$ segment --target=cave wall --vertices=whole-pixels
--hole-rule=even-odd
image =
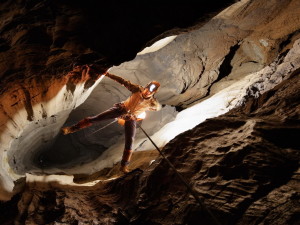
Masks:
[[[299,15],[299,3],[295,1],[271,1],[267,2],[249,1],[240,1],[220,13],[204,24],[194,26],[170,39],[168,43],[161,48],[157,48],[153,51],[138,53],[134,59],[111,68],[109,72],[117,74],[138,84],[146,84],[152,79],[160,81],[162,85],[156,96],[163,105],[172,106],[179,110],[190,107],[175,116],[171,110],[161,113],[166,117],[176,117],[173,123],[162,123],[160,113],[155,117],[149,117],[144,125],[158,146],[162,147],[180,133],[189,129],[209,118],[218,116],[241,104],[250,96],[257,96],[272,88],[286,78],[288,71],[293,71],[299,68],[299,60],[297,56],[299,49],[297,40],[299,36]],[[70,141],[63,139],[62,143],[69,142],[71,152],[74,145],[85,143],[83,152],[90,148],[93,153],[93,147],[87,146],[91,143],[99,145],[108,144],[107,139],[112,143],[118,143],[109,147],[97,160],[82,166],[77,166],[76,169],[86,173],[93,173],[106,167],[110,167],[120,159],[123,147],[122,128],[117,126],[93,135],[96,139],[91,139],[88,129],[80,133]],[[80,106],[73,111],[68,120],[69,125],[86,116],[94,115],[111,107],[113,102],[120,102],[130,95],[126,88],[119,88],[119,84],[109,79],[105,78],[93,91],[88,99]],[[146,150],[154,148],[141,132],[136,136],[135,150]],[[154,125],[155,132],[147,125],[147,121]],[[106,122],[98,126],[106,125]],[[292,23],[288,21],[297,21]]]
[[[1,36],[0,40],[1,100],[0,132],[1,136],[1,180],[3,188],[1,188],[1,198],[8,199],[14,186],[14,182],[24,175],[24,171],[29,170],[25,164],[30,158],[35,157],[35,153],[51,145],[72,109],[81,104],[100,80],[96,73],[87,75],[82,65],[91,63],[97,66],[97,72],[101,73],[112,66],[133,58],[139,50],[152,43],[157,36],[173,29],[170,33],[180,33],[185,28],[196,22],[203,20],[202,16],[207,15],[211,17],[233,1],[216,1],[179,4],[162,4],[154,3],[146,7],[135,0],[125,4],[114,1],[104,3],[96,1],[47,1],[24,0],[12,1],[1,1]],[[23,157],[19,160],[14,157],[19,155]],[[33,139],[31,143],[27,141],[29,137]],[[13,151],[9,151],[11,147]]]
[[[228,225],[261,224],[295,225],[300,223],[299,211],[300,207],[299,202],[300,197],[299,182],[299,128],[300,111],[299,104],[300,98],[299,93],[300,77],[298,70],[289,74],[287,79],[274,88],[258,97],[250,97],[244,104],[217,118],[210,119],[194,128],[179,135],[166,145],[163,152],[175,167],[196,192],[203,203],[210,211],[220,224]],[[5,214],[13,213],[15,209],[15,202],[19,202],[18,211],[15,222],[36,224],[53,222],[57,223],[118,224],[184,224],[195,225],[200,223],[207,224],[215,224],[205,209],[199,205],[166,162],[160,157],[146,170],[136,170],[127,175],[105,182],[99,182],[91,187],[78,187],[54,183],[46,184],[42,182],[29,183],[27,190],[5,205],[10,211]]]
[[[202,51],[208,54],[207,61],[214,58],[207,66],[211,65],[211,77],[207,74],[209,70],[202,66],[203,78],[200,83],[210,80],[209,87],[204,87],[203,93],[189,83],[194,77],[189,77],[189,73],[196,75],[199,71],[199,67],[191,67],[204,59],[192,60],[193,64],[185,68],[187,72],[176,96],[167,103],[173,105],[173,101],[184,102],[183,107],[194,105],[198,101],[211,100],[232,84],[245,81],[249,78],[255,77],[255,82],[248,88],[244,87],[245,94],[235,109],[222,116],[208,120],[192,129],[180,134],[165,146],[163,151],[200,197],[216,218],[223,224],[299,224],[299,118],[299,29],[300,2],[295,0],[275,1],[240,1],[220,14],[222,20],[218,20],[218,15],[210,22],[214,29],[210,30],[207,24],[187,30],[163,48],[155,52],[136,56],[138,60],[149,57],[151,61],[163,62],[158,53],[166,54],[177,41],[182,40],[181,47],[186,43],[194,46],[198,43],[202,43]],[[79,187],[39,182],[28,184],[24,191],[6,203],[0,202],[0,208],[6,212],[0,215],[0,222],[7,222],[39,224],[54,223],[123,224],[199,224],[199,220],[206,224],[212,224],[211,218],[203,208],[199,206],[176,176],[163,160],[159,158],[145,171],[136,170],[128,175],[112,181],[101,182],[91,187]],[[55,70],[53,63],[48,66],[54,70],[52,75],[31,77],[31,73],[12,69],[11,81],[9,73],[3,75],[1,102],[1,146],[14,147],[11,151],[2,151],[1,172],[2,200],[9,200],[12,191],[17,192],[18,184],[24,184],[14,165],[13,152],[24,154],[24,164],[20,164],[20,174],[25,171],[26,157],[28,152],[21,152],[24,148],[40,150],[53,140],[72,109],[82,104],[92,91],[101,86],[107,85],[94,74],[87,74],[83,67],[73,67],[73,60],[63,62],[57,69],[66,69],[65,74]],[[3,14],[10,27],[14,27],[10,21],[18,19],[19,3],[26,3],[27,10],[43,8],[48,1],[43,1],[40,5],[33,1],[21,1],[8,3],[13,10]],[[127,76],[132,61],[114,68],[117,74]],[[179,53],[179,69],[194,57],[182,59],[181,51],[172,51],[175,59]],[[88,54],[87,62],[96,62],[100,69],[108,68],[109,60],[103,64]],[[68,37],[71,43],[66,45],[76,49],[78,39],[73,39],[71,31]],[[31,144],[20,135],[25,132],[32,133]],[[22,73],[27,79],[19,78],[20,82],[10,82]],[[97,170],[95,165],[98,161],[93,165],[85,165],[87,170]],[[195,93],[193,101],[185,96],[188,92]],[[4,60],[2,66],[13,62],[12,57]],[[1,50],[10,52],[8,45],[4,44]],[[208,38],[206,45],[202,39],[206,34]],[[35,18],[37,11],[33,11],[30,18]],[[10,40],[14,35],[9,35],[3,40]],[[140,76],[131,76],[127,77],[139,80]],[[74,117],[69,121],[80,116],[74,111]],[[30,66],[34,58],[26,61]],[[192,44],[186,36],[196,41]],[[184,85],[190,86],[182,93]],[[68,6],[66,12],[72,12]],[[7,162],[10,153],[11,162]],[[34,48],[39,51],[44,48]],[[165,96],[160,96],[163,102]],[[241,17],[242,23],[238,22]]]

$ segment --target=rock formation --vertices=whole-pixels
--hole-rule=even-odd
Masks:
[[[149,33],[137,41],[125,36],[126,44],[120,42],[117,35],[109,40],[102,35],[98,43],[94,37],[108,27],[113,31],[105,16],[120,12],[116,9],[97,16],[90,0],[85,7],[75,1],[73,6],[67,3],[24,1],[3,3],[3,7],[9,6],[12,10],[3,15],[1,47],[2,63],[0,133],[1,147],[1,198],[8,201],[0,203],[1,213],[0,222],[6,224],[146,224],[214,224],[213,216],[221,224],[300,224],[299,149],[300,55],[300,2],[296,0],[241,0],[215,15],[210,13],[220,11],[224,4],[193,14],[182,24],[175,25],[185,27],[197,19],[198,23],[185,29],[174,29],[174,24],[162,23],[155,31],[155,21],[148,24]],[[91,133],[96,130],[87,130],[67,139],[58,134],[62,125],[73,123],[84,116],[97,113],[109,107],[111,103],[124,100],[128,94],[125,89],[119,89],[115,83],[98,75],[109,68],[111,72],[137,83],[144,84],[150,79],[160,80],[163,85],[157,97],[165,106],[161,112],[148,118],[155,121],[142,124],[185,180],[199,196],[205,207],[200,206],[169,166],[158,154],[142,133],[138,134],[132,169],[139,168],[120,178],[117,169],[123,143],[119,126],[112,127],[106,136],[101,133],[91,138]],[[53,181],[46,174],[64,174],[53,179],[65,179],[64,183]],[[96,69],[87,74],[85,63],[93,63]],[[89,24],[94,20],[103,22],[94,27]],[[110,51],[107,43],[119,43]],[[31,38],[37,34],[41,36],[37,39]],[[27,183],[23,189],[26,174]],[[38,16],[39,21],[32,25]],[[200,15],[209,17],[200,19]],[[140,51],[147,44],[147,49]]]
[[[45,166],[49,174],[58,170],[94,160],[109,146],[105,146],[101,143],[81,144],[77,142],[71,150],[64,145],[55,145],[56,139],[61,143],[67,143],[64,138],[57,137],[62,126],[72,110],[82,104],[101,80],[98,75],[105,71],[112,66],[133,58],[142,48],[152,44],[158,36],[165,32],[177,33],[184,32],[184,28],[192,25],[202,16],[208,14],[212,16],[233,1],[227,1],[220,3],[213,1],[200,8],[198,3],[187,3],[183,5],[155,4],[146,7],[134,1],[116,6],[118,1],[112,1],[105,3],[90,0],[83,3],[79,1],[47,1],[22,0],[18,1],[6,1],[1,4],[1,71],[1,89],[0,132],[1,182],[0,195],[1,199],[6,200],[10,198],[12,193],[18,192],[18,184],[24,183],[24,176],[26,172],[37,173],[45,173]],[[93,64],[97,69],[97,73],[86,74],[84,64]],[[56,152],[54,164],[47,153],[52,148]],[[89,109],[90,113],[96,109]],[[66,137],[67,141],[73,137]],[[101,99],[104,105],[106,100]]]

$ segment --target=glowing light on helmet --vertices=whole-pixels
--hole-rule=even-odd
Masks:
[[[156,89],[156,85],[155,84],[151,84],[149,88],[150,92],[152,92]]]
[[[160,83],[156,81],[152,81],[146,85],[145,88],[147,88],[150,92],[155,93],[153,92],[157,92],[157,91],[160,86]]]

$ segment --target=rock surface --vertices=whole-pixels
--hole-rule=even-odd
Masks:
[[[112,66],[133,58],[139,50],[151,44],[159,34],[164,36],[163,32],[177,33],[182,32],[187,27],[192,25],[207,14],[211,17],[233,1],[211,1],[204,7],[199,8],[199,3],[186,3],[182,5],[164,3],[162,4],[154,3],[146,7],[135,1],[131,1],[116,7],[118,1],[101,2],[90,0],[84,2],[80,1],[47,1],[23,0],[17,1],[9,0],[1,3],[0,7],[1,15],[0,34],[0,75],[1,79],[0,88],[0,151],[1,165],[0,172],[1,178],[0,199],[6,200],[11,197],[10,193],[19,190],[14,185],[20,182],[25,173],[30,171],[41,172],[47,164],[40,156],[43,151],[53,145],[61,127],[68,117],[70,112],[84,101],[96,85],[102,80],[96,75],[86,76],[86,71],[80,66],[86,64],[96,64],[98,74]],[[95,159],[102,152],[91,149],[88,157],[82,157],[80,151],[70,154],[67,158],[81,157],[71,163],[81,163]],[[70,163],[59,155],[57,163],[64,164]]]
[[[300,224],[299,154],[300,48],[300,2],[296,0],[240,0],[216,16],[204,14],[219,11],[224,5],[219,5],[194,14],[199,9],[192,4],[186,14],[169,18],[177,10],[184,10],[183,6],[174,5],[173,12],[168,5],[159,5],[163,13],[141,24],[158,5],[149,6],[147,11],[138,12],[137,17],[126,17],[137,11],[138,5],[127,5],[129,11],[113,7],[116,2],[101,8],[101,3],[87,0],[85,5],[78,1],[27,1],[1,2],[1,19],[0,60],[1,76],[0,116],[1,200],[12,200],[0,203],[0,224],[200,224],[213,224],[212,214],[221,224]],[[126,93],[110,82],[101,78],[95,69],[100,73],[113,65],[112,72],[141,84],[149,79],[162,78],[164,87],[158,98],[165,106],[166,112],[181,117],[197,118],[197,122],[187,129],[178,126],[179,131],[163,149],[164,153],[195,191],[211,214],[197,203],[164,160],[152,151],[136,152],[132,169],[141,167],[124,176],[118,177],[117,164],[112,168],[104,168],[117,162],[116,155],[120,153],[118,144],[102,154],[94,150],[102,144],[87,138],[84,143],[73,138],[72,142],[78,148],[66,157],[63,144],[68,145],[64,140],[55,142],[60,129],[72,111],[67,123],[71,123],[84,116],[84,109],[99,113],[110,101],[99,104],[103,90],[113,90],[105,96],[114,102],[126,98]],[[159,39],[176,34],[162,48],[140,53],[134,58],[138,51]],[[56,174],[57,181],[50,181],[50,177],[27,175],[25,184],[24,175],[28,172],[38,174],[65,173],[74,175],[74,180],[69,182],[70,176]],[[200,106],[207,101],[211,102],[214,109],[219,108],[224,111],[218,113],[205,107],[191,115],[186,113]],[[47,155],[56,160],[49,169],[40,153],[50,149]],[[90,74],[82,64],[93,63],[95,67]],[[207,111],[219,117],[201,117]],[[198,19],[198,23],[187,29],[182,29]],[[154,126],[160,126],[168,120],[163,119]],[[213,101],[224,94],[224,101]],[[198,16],[209,15],[206,19]],[[163,23],[165,16],[170,19]],[[168,30],[176,26],[180,29]],[[61,184],[58,179],[66,179]]]
[[[255,2],[241,1],[225,10],[203,25],[195,28],[185,33],[179,34],[160,49],[137,55],[133,60],[111,68],[110,72],[117,74],[136,83],[145,84],[151,79],[159,80],[163,86],[156,95],[160,102],[169,106],[168,110],[152,114],[143,124],[157,144],[162,147],[178,134],[193,127],[208,118],[218,116],[239,105],[249,96],[258,96],[282,81],[290,72],[299,69],[299,41],[298,24],[293,23],[289,26],[284,26],[287,20],[298,21],[299,2]],[[77,134],[76,138],[69,140],[65,138],[61,141],[64,147],[49,149],[50,154],[55,149],[61,149],[72,152],[75,146],[84,146],[82,152],[86,153],[86,149],[93,151],[93,147],[97,145],[98,149],[104,146],[109,148],[96,160],[81,166],[77,166],[75,170],[87,173],[92,173],[117,163],[120,158],[123,147],[122,130],[117,126],[112,125],[109,129],[94,135],[91,137],[88,129]],[[79,120],[83,117],[97,114],[112,106],[112,102],[118,102],[126,99],[129,93],[126,88],[119,88],[119,84],[109,79],[104,79],[93,91],[90,96],[83,104],[73,111],[68,120],[69,125]],[[136,150],[152,149],[152,145],[141,132],[137,134]],[[169,108],[173,107],[182,111],[177,114]],[[271,35],[271,39],[264,39],[266,34]],[[276,55],[270,48],[278,51]],[[274,34],[273,29],[280,30]],[[116,146],[109,144],[117,142]],[[182,110],[188,105],[188,109]],[[150,123],[153,127],[148,127]]]
[[[166,145],[163,151],[176,168],[199,195],[205,205],[221,224],[296,224],[300,222],[299,212],[300,208],[299,171],[299,128],[299,105],[300,97],[299,93],[300,77],[298,71],[288,79],[260,97],[255,99],[249,99],[244,105],[217,118],[208,120],[191,130],[180,135]],[[205,210],[199,206],[193,197],[188,193],[186,188],[163,159],[159,158],[145,171],[136,170],[127,175],[111,181],[101,182],[92,187],[76,187],[53,184],[51,189],[47,188],[42,188],[40,184],[29,184],[28,188],[23,194],[19,203],[18,223],[44,224],[48,223],[67,224],[81,223],[90,224],[197,224],[213,224],[212,220]]]

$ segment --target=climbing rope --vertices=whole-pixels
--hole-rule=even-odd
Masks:
[[[87,135],[88,136],[89,136],[98,132],[106,128],[111,125],[117,121],[117,119],[114,119],[113,121],[109,123],[102,127],[101,127],[98,129]]]
[[[217,219],[213,214],[204,204],[197,194],[193,189],[185,180],[182,175],[181,175],[170,161],[166,157],[158,147],[155,143],[141,126],[137,123],[138,126],[143,132],[146,136],[151,142],[160,154],[166,161],[169,165],[174,171],[175,173],[183,183],[184,183],[188,190],[199,204],[204,210],[206,210],[213,220],[213,222],[217,225],[221,225]]]

